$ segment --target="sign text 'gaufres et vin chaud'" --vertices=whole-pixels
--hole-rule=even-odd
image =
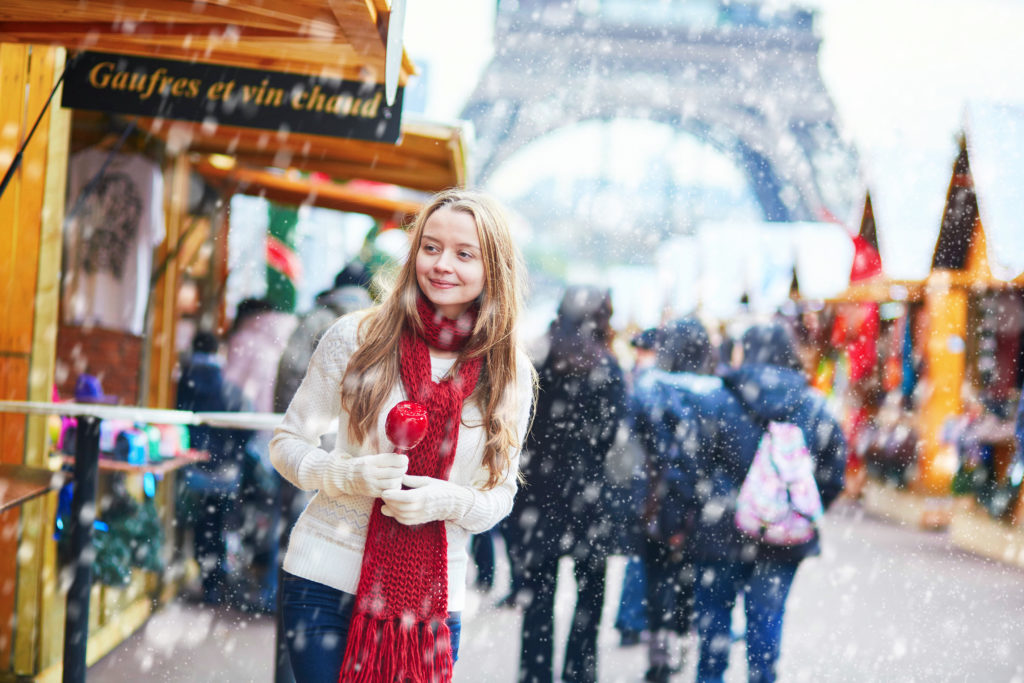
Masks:
[[[62,103],[64,107],[267,129],[395,143],[399,135],[403,91],[400,87],[394,105],[388,107],[385,101],[383,84],[335,79],[313,76],[127,55],[83,52],[70,64],[66,73]]]

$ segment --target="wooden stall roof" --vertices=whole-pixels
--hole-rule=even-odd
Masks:
[[[6,0],[0,4],[0,42],[11,42],[61,45],[68,48],[145,55],[251,68],[340,77],[351,80],[384,81],[386,36],[390,9],[389,0],[261,0],[257,2],[213,2],[198,0]],[[404,52],[399,82],[403,85],[416,68]]]
[[[279,133],[239,127],[206,125],[179,121],[140,119],[141,126],[163,140],[170,151],[185,151],[203,154],[226,154],[235,158],[240,165],[261,168],[271,167],[323,173],[337,181],[358,179],[391,184],[427,192],[466,185],[468,131],[461,125],[411,120],[405,116],[399,141],[395,144],[292,133]]]

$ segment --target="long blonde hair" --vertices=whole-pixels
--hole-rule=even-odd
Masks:
[[[466,213],[472,217],[476,226],[484,269],[484,288],[479,298],[480,310],[472,336],[452,368],[452,374],[463,359],[482,357],[482,369],[478,383],[469,400],[477,401],[487,434],[483,460],[489,471],[488,488],[497,485],[508,472],[511,454],[526,435],[517,433],[518,404],[516,387],[517,369],[516,322],[523,308],[524,267],[503,209],[485,194],[453,188],[435,195],[420,212],[410,229],[410,252],[392,287],[380,305],[371,311],[359,326],[360,345],[350,359],[342,383],[342,407],[349,415],[348,437],[355,442],[361,442],[375,430],[380,412],[392,390],[400,381],[400,336],[406,329],[423,330],[416,305],[420,292],[416,276],[416,259],[425,225],[431,215],[442,208]]]

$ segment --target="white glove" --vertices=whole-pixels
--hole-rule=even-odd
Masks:
[[[474,500],[473,492],[469,488],[444,480],[423,476],[405,475],[401,481],[408,489],[395,489],[384,492],[381,496],[385,503],[381,509],[381,513],[405,525],[416,525],[438,520],[456,520],[462,518],[469,512]]]
[[[391,489],[399,489],[408,466],[408,456],[395,453],[383,453],[344,459],[335,459],[328,467],[323,477],[322,490],[329,496],[334,497],[343,494],[377,497],[384,491]]]

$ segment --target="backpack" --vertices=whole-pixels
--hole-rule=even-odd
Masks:
[[[817,526],[823,514],[823,506],[814,476],[814,464],[800,428],[789,422],[769,422],[766,430],[760,441],[751,465],[741,485],[734,519],[737,527],[743,533],[769,545],[790,546],[806,543],[815,537]]]

